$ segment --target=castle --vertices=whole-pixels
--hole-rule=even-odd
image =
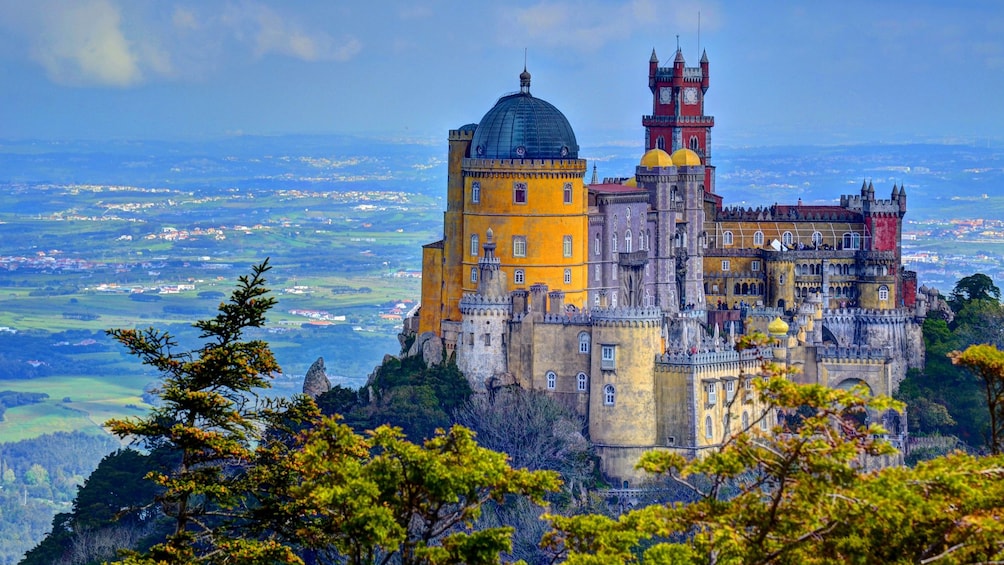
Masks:
[[[841,196],[839,205],[776,205],[753,208],[726,207],[716,189],[710,137],[715,118],[704,113],[710,75],[706,52],[697,67],[688,67],[679,48],[671,67],[661,67],[653,49],[647,76],[653,99],[653,114],[642,117],[646,148],[631,176],[598,181],[594,165],[591,183],[572,128],[559,109],[530,93],[530,74],[523,69],[519,91],[500,98],[480,121],[450,131],[444,239],[423,247],[422,304],[405,328],[417,337],[413,350],[446,348],[476,390],[511,384],[545,391],[583,414],[606,476],[626,486],[643,478],[634,466],[643,451],[659,448],[694,456],[714,448],[740,426],[770,427],[777,416],[757,402],[750,381],[765,356],[797,369],[796,380],[839,387],[863,384],[875,394],[893,394],[908,369],[924,363],[920,325],[927,309],[925,294],[917,294],[916,274],[901,268],[901,228],[908,201],[904,188],[893,185],[889,199],[877,198],[872,183],[863,183],[860,194]],[[736,336],[755,330],[773,335],[777,344],[765,350],[735,351]],[[895,443],[906,438],[905,417],[883,416]]]

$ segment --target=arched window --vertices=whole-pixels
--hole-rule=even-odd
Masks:
[[[478,256],[479,252],[479,234],[472,234],[470,240],[470,256]]]
[[[594,238],[593,243],[593,251],[594,255],[601,255],[601,242],[599,234],[597,233]]]
[[[604,404],[612,407],[615,403],[615,389],[613,385],[607,384],[604,388]]]
[[[711,416],[706,416],[705,423],[705,438],[709,439],[713,438],[713,422]]]
[[[889,289],[887,285],[881,285],[878,290],[878,297],[879,301],[887,301],[889,298]]]
[[[480,203],[480,197],[481,189],[479,181],[473,181],[471,187],[471,201],[474,203]]]
[[[762,231],[756,231],[753,237],[753,241],[755,246],[762,246],[764,243],[764,235]]]
[[[563,236],[562,247],[563,257],[571,257],[573,249],[573,241],[571,235]]]
[[[587,391],[588,387],[588,379],[586,374],[580,372],[577,376],[577,389],[579,392],[583,392]]]
[[[644,236],[645,230],[639,230],[637,237],[637,246],[639,250],[644,250],[646,249]]]
[[[563,192],[563,200],[565,204],[571,204],[572,202],[573,196],[572,183],[564,183]]]
[[[790,247],[793,243],[793,234],[789,231],[785,231],[782,235],[782,243],[786,246]]]
[[[617,253],[617,233],[615,232],[614,231],[611,237],[611,252],[613,253]]]
[[[572,280],[572,273],[571,269],[564,269],[563,278],[564,285],[565,284],[571,284]]]
[[[476,267],[472,267],[470,271],[470,281],[475,284],[478,280],[478,268]]]
[[[818,231],[814,231],[812,235],[812,242],[814,246],[818,246],[822,245],[823,237],[822,233]]]
[[[733,232],[729,231],[724,231],[722,238],[723,245],[729,246],[733,245]]]
[[[692,136],[689,141],[690,147],[690,149],[696,152],[699,151],[699,142],[698,137],[694,136]]]
[[[581,332],[578,336],[579,348],[579,353],[586,354],[590,353],[591,338],[589,334],[585,332]]]
[[[665,141],[663,136],[659,136],[657,139],[657,148],[660,149],[665,149]]]
[[[552,371],[548,371],[546,374],[546,385],[549,390],[554,390],[556,387],[556,374]]]
[[[633,248],[632,245],[632,233],[630,229],[625,231],[625,242],[624,249],[626,253],[631,253]]]
[[[514,284],[524,284],[525,280],[525,275],[523,269],[516,269],[514,272]]]

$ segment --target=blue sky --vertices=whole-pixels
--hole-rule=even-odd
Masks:
[[[255,0],[167,1],[141,0],[0,0],[0,138],[148,139],[207,138],[238,134],[367,134],[444,142],[447,130],[479,119],[501,94],[516,90],[526,47],[533,93],[553,103],[567,115],[582,145],[617,143],[641,145],[640,115],[651,111],[646,65],[653,47],[664,64],[672,60],[678,37],[689,65],[696,65],[702,48],[708,51],[711,79],[706,109],[718,119],[713,138],[717,145],[939,141],[1004,138],[1004,2],[867,1],[820,2],[631,1],[353,1],[305,0],[290,2]]]

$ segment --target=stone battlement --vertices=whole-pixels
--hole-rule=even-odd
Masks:
[[[890,358],[890,352],[885,348],[872,347],[855,345],[844,347],[832,345],[827,345],[818,348],[818,357],[822,360],[829,361],[838,360],[842,361],[869,360],[884,362]]]
[[[494,297],[471,293],[465,293],[460,301],[459,306],[461,313],[476,315],[481,314],[502,315],[511,313],[512,309],[512,301],[510,297]]]

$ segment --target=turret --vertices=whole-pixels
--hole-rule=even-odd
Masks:
[[[681,88],[683,86],[685,62],[682,50],[678,48],[674,61],[673,74],[673,85],[675,89]]]
[[[655,49],[653,48],[649,63],[649,82],[650,90],[655,94],[656,84],[656,76],[658,68],[658,60]]]
[[[704,51],[700,60],[700,65],[702,76],[701,83],[702,93],[706,94],[709,87],[709,63],[706,51]]]

